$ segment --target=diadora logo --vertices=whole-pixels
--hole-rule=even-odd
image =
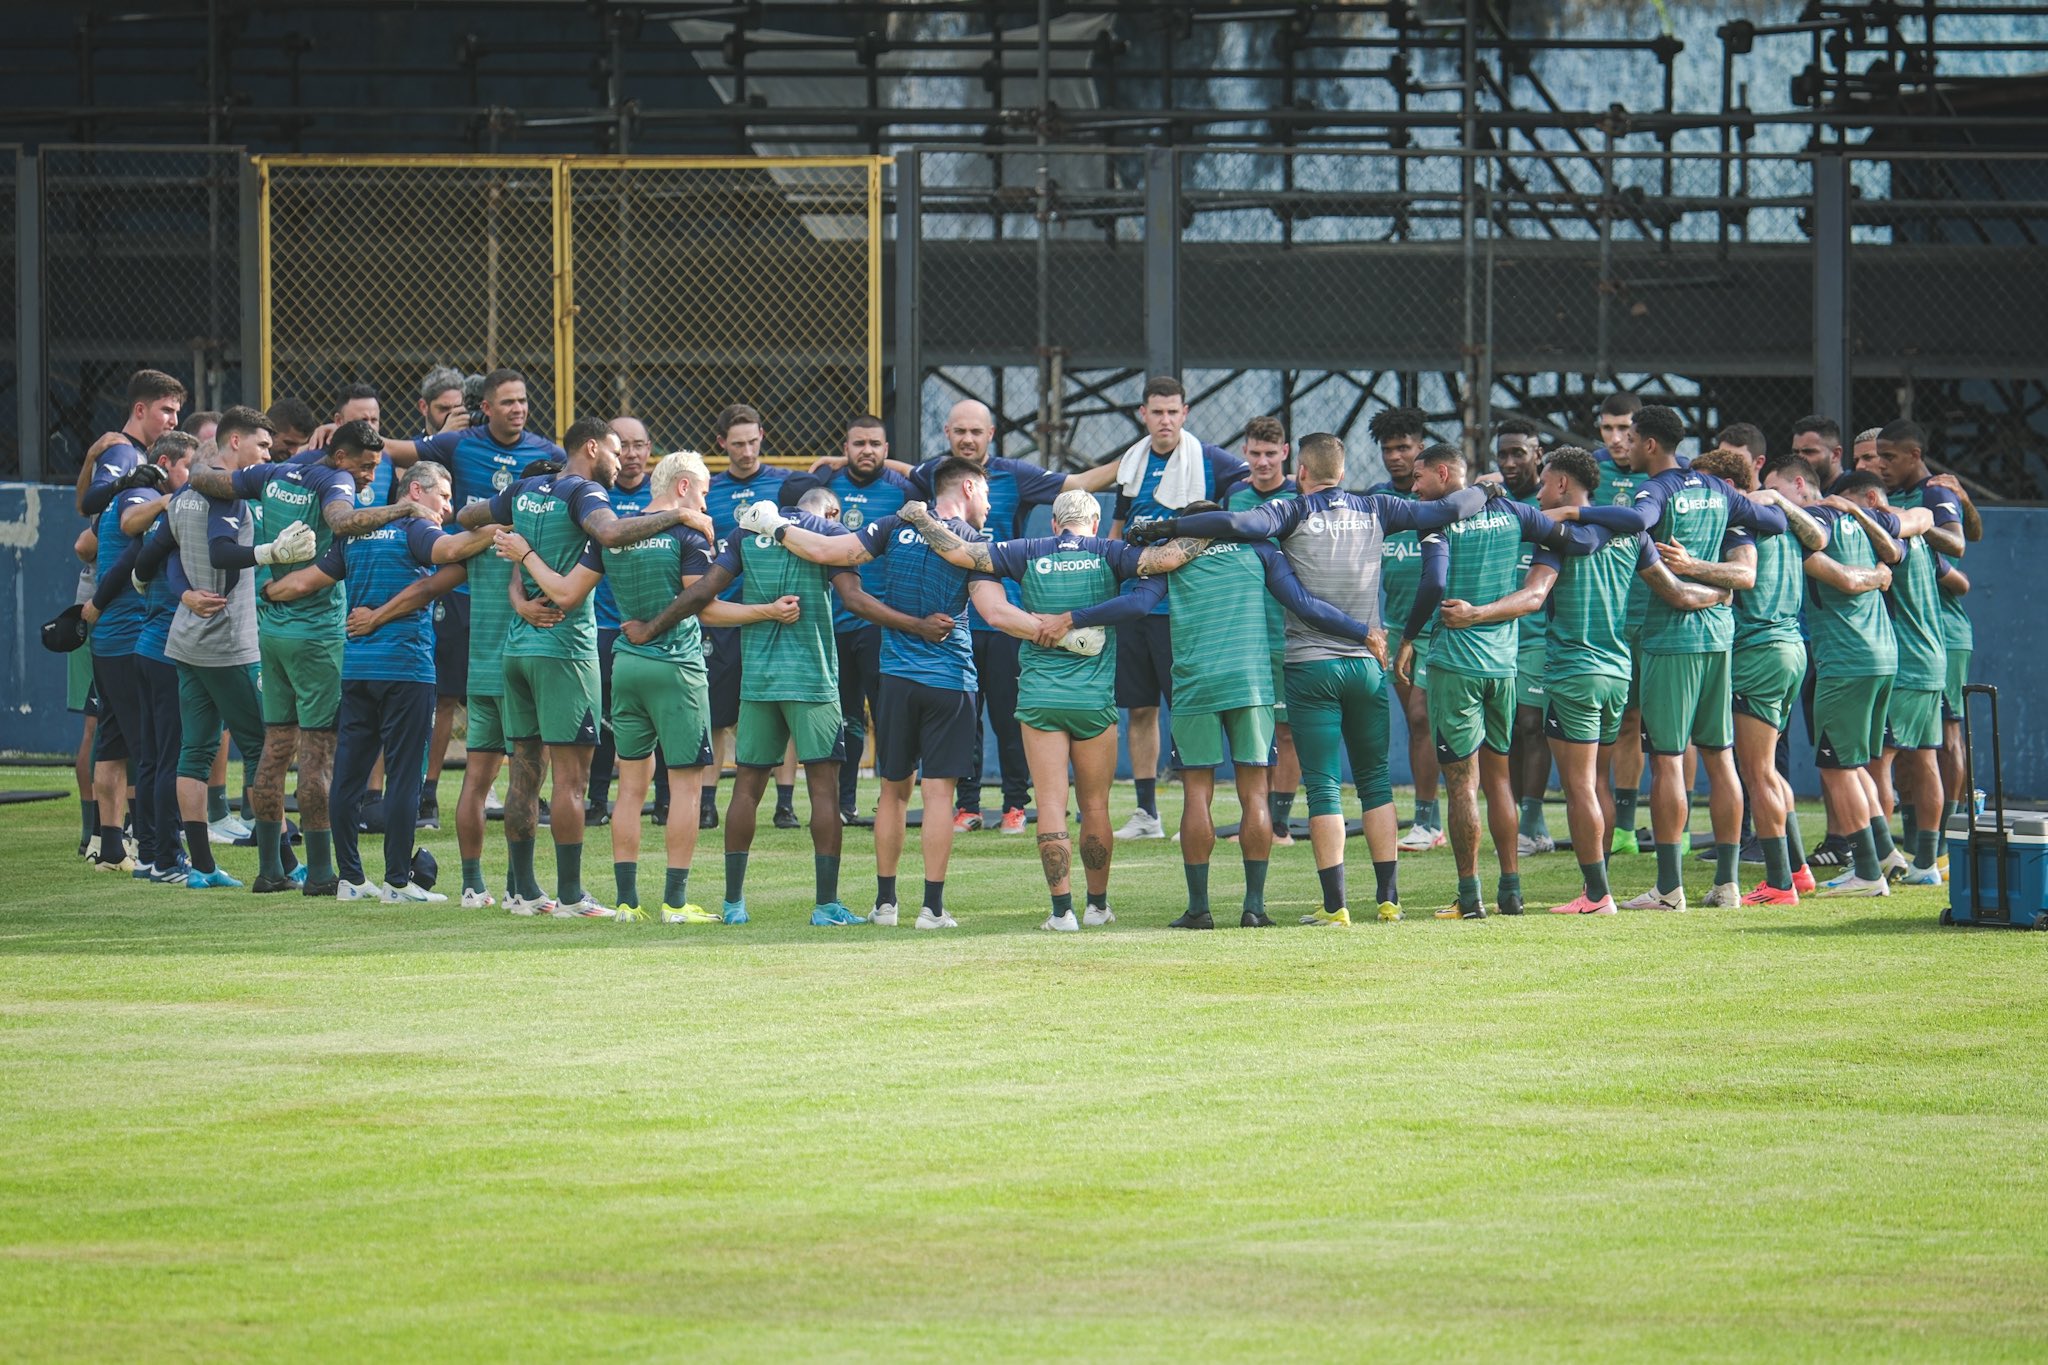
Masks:
[[[1050,556],[1042,556],[1033,561],[1033,568],[1036,573],[1043,575],[1094,570],[1100,567],[1102,562],[1099,557],[1091,557],[1084,559],[1056,559]]]

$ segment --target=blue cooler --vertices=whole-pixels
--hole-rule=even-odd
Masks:
[[[2048,816],[2016,812],[2001,823],[1995,813],[1989,811],[1972,822],[1960,815],[1952,817],[1947,826],[1950,851],[1950,905],[1941,918],[1943,923],[2048,930]]]

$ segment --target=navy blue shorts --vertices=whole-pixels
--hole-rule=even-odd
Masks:
[[[898,677],[883,675],[875,710],[877,776],[891,782],[911,778],[921,767],[924,779],[976,777],[978,725],[974,693],[935,687]]]
[[[1134,622],[1116,628],[1117,651],[1115,693],[1116,706],[1123,708],[1157,707],[1164,701],[1170,705],[1172,668],[1171,619],[1166,615],[1148,615]]]
[[[92,656],[95,690],[99,699],[98,718],[93,756],[95,762],[127,761],[140,756],[144,733],[145,713],[148,707],[139,655]]]
[[[450,592],[435,600],[433,607],[435,682],[435,694],[438,699],[465,700],[467,692],[471,602],[466,593]]]
[[[739,627],[707,628],[702,631],[707,657],[707,675],[710,699],[710,724],[714,730],[733,728],[738,723],[741,676],[741,650]]]

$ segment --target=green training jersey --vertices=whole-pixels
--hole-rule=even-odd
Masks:
[[[1233,512],[1247,510],[1273,501],[1298,497],[1299,493],[1292,479],[1284,481],[1277,489],[1262,493],[1251,486],[1249,482],[1240,483],[1226,499],[1225,509]],[[1266,594],[1266,617],[1269,649],[1276,658],[1285,652],[1285,611],[1273,596]]]
[[[1517,620],[1518,645],[1524,650],[1539,648],[1544,644],[1547,632],[1547,625],[1542,612],[1531,612]],[[1524,541],[1521,546],[1516,587],[1520,587],[1532,564],[1536,545],[1532,542]],[[1515,501],[1531,508],[1539,508],[1540,482],[1537,488],[1532,488],[1527,495],[1514,495]]]
[[[996,578],[1016,581],[1023,610],[1044,615],[1075,614],[1077,626],[1087,624],[1085,613],[1118,600],[1122,581],[1134,576],[1142,551],[1128,543],[1078,535],[1069,531],[1056,536],[1009,540],[988,546]],[[1091,710],[1114,706],[1117,631],[1109,628],[1101,653],[1090,657],[1024,640],[1019,648],[1019,705],[1043,709]],[[1159,580],[1146,580],[1145,602],[1137,606],[1141,617],[1164,590]]]
[[[258,545],[269,544],[296,523],[306,523],[315,533],[315,560],[325,557],[336,540],[323,512],[330,500],[354,510],[356,490],[352,476],[323,462],[262,465],[239,471],[235,477],[236,491],[249,501]],[[332,639],[344,633],[346,610],[346,588],[338,582],[286,603],[271,603],[260,595],[267,582],[303,565],[257,566],[257,622],[263,636],[275,639]],[[243,490],[260,478],[261,489]]]
[[[1384,595],[1383,619],[1390,631],[1400,630],[1411,612],[1421,582],[1421,534],[1413,529],[1384,535],[1382,546],[1381,578]],[[1382,494],[1416,502],[1417,496],[1412,489],[1403,491],[1388,481],[1368,489],[1368,494]]]
[[[824,702],[838,698],[838,662],[833,620],[833,578],[841,574],[858,575],[854,569],[827,568],[796,556],[771,536],[738,532],[729,538],[715,562],[739,579],[739,602],[756,605],[795,595],[801,603],[797,622],[759,621],[740,626],[742,700]],[[849,534],[842,526],[802,512],[787,512],[791,522],[822,535]]]
[[[1167,576],[1172,638],[1172,708],[1176,714],[1198,715],[1276,703],[1270,651],[1247,647],[1249,642],[1266,639],[1268,595],[1264,563],[1252,545],[1215,541],[1188,563]]]
[[[597,567],[598,558],[582,525],[588,512],[610,505],[600,484],[564,472],[521,481],[499,496],[509,505],[511,527],[526,540],[537,557],[556,573],[568,577],[578,566]],[[505,650],[508,654],[581,660],[597,659],[594,590],[564,612],[562,620],[550,628],[536,627],[515,614],[508,627]],[[524,569],[517,569],[527,598],[542,599],[546,595]]]
[[[482,698],[504,696],[503,663],[513,613],[509,593],[512,565],[493,552],[487,551],[466,560],[470,608],[467,694]]]
[[[1680,466],[1655,476],[1636,491],[1638,508],[1650,500],[1662,506],[1655,524],[1648,529],[1657,543],[1677,543],[1696,559],[1717,563],[1731,518],[1727,484]],[[1725,603],[1698,611],[1681,611],[1656,598],[1646,604],[1640,640],[1644,653],[1665,655],[1709,653],[1730,649],[1733,639],[1733,614]]]
[[[1753,588],[1735,594],[1732,606],[1734,625],[1733,646],[1737,649],[1778,642],[1795,642],[1801,639],[1799,617],[1805,596],[1804,553],[1794,536],[1786,534],[1757,538],[1739,528],[1730,531],[1723,551],[1739,545],[1752,545],[1756,554],[1756,578]]]
[[[685,577],[696,578],[709,570],[711,547],[696,532],[677,527],[638,543],[606,549],[599,558],[622,620],[651,621],[683,591]],[[634,644],[621,633],[614,650],[702,671],[704,667],[700,621],[696,616],[688,616],[668,631],[644,644]]]
[[[1917,690],[1939,690],[1945,687],[1947,649],[1943,633],[1935,553],[1920,535],[1905,540],[1906,558],[1893,568],[1893,583],[1886,593],[1890,606],[1898,659],[1895,687]]]
[[[1626,679],[1632,675],[1632,659],[1626,630],[1626,601],[1644,566],[1661,562],[1647,532],[1613,536],[1589,556],[1564,556],[1550,549],[1537,549],[1532,563],[1552,568],[1558,574],[1546,606],[1546,680],[1558,680],[1586,676]]]
[[[1844,594],[1826,584],[1809,580],[1807,619],[1816,674],[1822,678],[1892,676],[1897,672],[1898,658],[1892,624],[1881,593]],[[1807,510],[1827,530],[1827,545],[1822,552],[1850,569],[1871,569],[1879,563],[1874,548],[1855,517],[1817,506]]]
[[[1497,497],[1478,513],[1424,536],[1424,546],[1440,543],[1448,549],[1448,577],[1443,599],[1485,605],[1508,595],[1521,585],[1525,569],[1524,538],[1540,515],[1511,499]],[[1517,622],[1507,621],[1455,630],[1444,628],[1439,621],[1430,628],[1429,667],[1444,667],[1471,677],[1516,677],[1520,632]]]
[[[1636,493],[1649,476],[1626,470],[1608,460],[1595,458],[1600,480],[1590,501],[1596,505],[1627,506],[1632,504]]]
[[[1968,651],[1974,648],[1974,632],[1963,599],[1938,586],[1941,623],[1945,650]],[[1908,509],[1936,505],[1927,499],[1925,482],[1889,495],[1889,500],[1894,509]],[[1945,494],[1940,501],[1952,502],[1953,494]],[[1955,524],[1960,524],[1960,513]]]

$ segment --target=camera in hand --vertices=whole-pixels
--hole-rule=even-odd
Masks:
[[[470,428],[480,430],[486,426],[486,418],[481,407],[484,394],[485,376],[481,374],[470,374],[464,378],[461,388],[462,401]]]

